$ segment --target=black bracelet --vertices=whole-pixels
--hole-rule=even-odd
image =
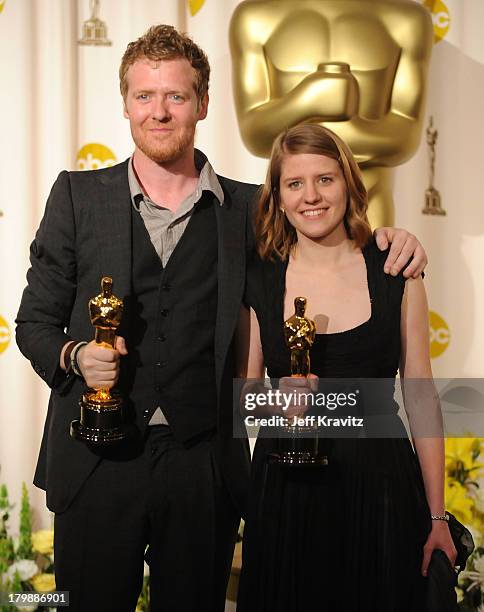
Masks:
[[[75,345],[71,352],[70,358],[72,371],[83,379],[83,375],[80,369],[79,364],[77,359],[79,350],[84,346],[89,343],[82,341]]]
[[[64,352],[63,361],[64,369],[66,373],[66,375],[70,375],[72,372],[71,359],[71,355],[72,351],[78,342],[74,341],[70,341],[67,345],[65,350]]]

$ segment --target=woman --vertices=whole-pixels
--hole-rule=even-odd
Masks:
[[[346,145],[332,132],[316,124],[304,124],[290,129],[276,138],[256,217],[258,256],[248,269],[247,300],[251,307],[250,320],[243,313],[239,326],[239,338],[251,338],[239,352],[240,374],[261,379],[266,366],[270,378],[281,379],[279,387],[289,391],[296,385],[313,386],[316,378],[395,378],[399,369],[401,378],[432,380],[429,354],[427,305],[423,281],[386,275],[383,271],[385,256],[373,243],[367,217],[367,196],[357,164]],[[444,517],[444,449],[442,437],[415,437],[416,416],[408,409],[416,455],[408,438],[338,438],[325,442],[329,465],[315,468],[290,468],[267,462],[276,440],[258,439],[254,453],[252,498],[246,524],[238,612],[290,612],[327,611],[416,612],[423,609],[427,569],[434,548],[443,550],[453,566],[457,554]],[[283,322],[294,313],[294,299],[299,295],[307,298],[306,316],[316,323],[316,338],[311,350],[311,381],[290,379],[290,354],[284,342]],[[378,410],[396,420],[396,409],[391,397]],[[429,408],[434,417],[439,406]],[[290,415],[302,409],[293,406]]]

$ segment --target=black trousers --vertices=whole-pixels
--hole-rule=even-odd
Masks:
[[[167,426],[150,426],[145,443],[129,444],[122,448],[104,451],[102,460],[87,480],[69,508],[55,516],[55,539],[54,546],[57,590],[70,591],[70,610],[84,612],[134,612],[143,581],[143,562],[145,555],[150,568],[151,608],[152,612],[224,612],[225,592],[230,570],[239,517],[222,481],[215,459],[210,435],[187,448],[176,441]]]

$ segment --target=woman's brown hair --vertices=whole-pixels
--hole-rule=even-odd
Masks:
[[[260,256],[264,259],[271,259],[276,256],[283,260],[287,259],[292,249],[297,242],[297,236],[294,228],[288,221],[281,209],[280,194],[280,183],[282,162],[285,154],[315,154],[325,156],[336,160],[341,168],[347,188],[348,200],[344,221],[346,231],[357,247],[363,247],[368,241],[372,233],[366,214],[368,206],[367,192],[362,179],[361,172],[348,146],[332,131],[317,124],[301,124],[285,130],[274,140],[265,183],[262,187],[256,209],[255,230],[257,249]]]

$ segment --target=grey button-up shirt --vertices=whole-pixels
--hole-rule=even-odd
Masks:
[[[204,154],[196,149],[195,154],[195,164],[200,174],[196,189],[181,204],[175,213],[164,207],[162,203],[155,203],[144,193],[136,175],[133,165],[133,157],[129,160],[128,169],[128,177],[132,203],[135,209],[140,213],[150,237],[152,243],[164,267],[165,267],[178,242],[187,226],[196,205],[200,200],[204,191],[210,191],[215,195],[221,205],[223,206],[224,194],[215,172]]]
[[[151,240],[164,268],[188,224],[196,205],[200,200],[205,190],[213,193],[222,206],[224,201],[224,194],[215,172],[205,155],[200,150],[195,150],[195,164],[199,174],[196,190],[184,200],[175,213],[165,207],[160,203],[155,203],[144,193],[136,175],[133,165],[133,157],[130,158],[128,166],[128,178],[131,198],[134,209],[141,215]],[[148,425],[168,424],[167,420],[160,407],[157,407]]]

